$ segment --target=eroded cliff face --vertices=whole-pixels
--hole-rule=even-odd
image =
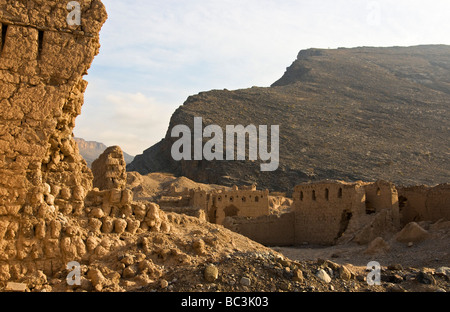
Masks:
[[[1,0],[0,5],[1,45],[0,66],[0,261],[35,259],[43,260],[52,256],[52,246],[57,245],[59,236],[61,224],[54,220],[65,215],[80,215],[84,213],[84,198],[92,186],[92,174],[81,157],[72,135],[76,117],[80,114],[87,82],[82,79],[99,50],[99,32],[108,15],[101,1],[95,0],[78,1],[81,7],[81,25],[69,26],[67,20],[70,11],[67,7],[69,1],[46,0],[24,1]],[[3,280],[10,275],[5,270]]]

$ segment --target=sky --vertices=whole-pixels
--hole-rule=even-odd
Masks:
[[[76,120],[75,135],[89,141],[102,142],[108,146],[118,145],[126,152],[132,155],[140,154],[165,136],[171,115],[191,95],[214,89],[224,89],[233,90],[255,86],[267,87],[280,78],[296,58],[300,50],[312,48],[328,48],[368,46],[409,46],[423,44],[450,44],[450,0],[378,0],[188,0],[103,0],[109,16],[100,34],[101,49],[84,79],[89,82],[81,115]]]

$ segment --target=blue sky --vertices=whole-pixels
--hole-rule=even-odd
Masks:
[[[75,136],[104,143],[109,146],[118,144],[125,151],[134,155],[139,154],[165,136],[171,114],[191,95],[213,89],[237,89],[255,86],[268,86],[282,76],[285,70],[295,59],[300,49],[369,46],[408,46],[422,44],[450,44],[450,0],[425,1],[405,0],[277,0],[188,0],[103,0],[109,16],[100,34],[101,49],[85,79],[89,82],[81,115],[76,120]]]

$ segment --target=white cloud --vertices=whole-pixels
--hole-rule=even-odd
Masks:
[[[96,102],[95,106],[87,104],[83,107],[82,115],[84,118],[77,119],[77,125],[75,129],[75,135],[85,139],[99,141],[109,146],[114,145],[119,145],[126,152],[134,155],[142,153],[142,151],[162,139],[168,126],[172,111],[168,109],[166,104],[157,102],[155,99],[148,97],[141,93],[136,93],[132,94],[112,91],[108,91],[101,94],[94,92],[93,97],[89,98],[89,102]]]

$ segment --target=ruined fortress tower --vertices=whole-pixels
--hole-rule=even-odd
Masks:
[[[81,25],[69,26],[68,21],[71,7],[68,1],[53,0],[49,1],[37,0],[23,1],[1,0],[0,5],[0,200],[0,280],[6,280],[27,269],[17,264],[27,264],[51,272],[53,263],[44,260],[53,257],[59,246],[61,223],[58,219],[68,215],[83,215],[84,197],[92,187],[92,174],[79,154],[72,135],[76,117],[80,114],[87,82],[82,80],[99,49],[99,32],[107,17],[105,8],[100,0],[79,0]]]

